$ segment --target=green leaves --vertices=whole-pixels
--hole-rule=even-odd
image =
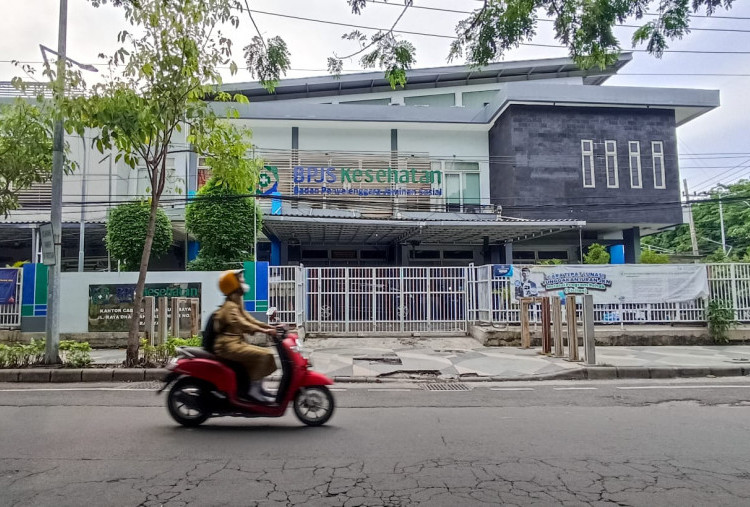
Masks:
[[[138,270],[145,244],[151,209],[150,203],[143,201],[134,201],[117,206],[111,210],[106,225],[107,233],[105,237],[105,244],[112,257],[121,262],[122,271],[133,271]],[[157,212],[154,236],[151,251],[152,257],[158,257],[166,253],[172,245],[173,237],[171,223],[165,212],[159,208]]]
[[[610,260],[610,255],[604,246],[595,242],[594,244],[590,245],[587,252],[584,256],[584,264],[608,264]]]
[[[291,65],[290,54],[285,41],[279,37],[274,37],[265,41],[258,35],[252,38],[252,42],[243,48],[247,67],[253,77],[257,77],[262,85],[267,89],[269,93],[273,93],[277,84],[280,79],[289,69]]]

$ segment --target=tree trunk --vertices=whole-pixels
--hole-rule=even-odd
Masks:
[[[160,200],[152,198],[148,226],[140,266],[138,279],[128,335],[126,358],[126,367],[133,367],[137,365],[139,353],[140,331],[140,314],[148,267],[155,230],[155,224]]]

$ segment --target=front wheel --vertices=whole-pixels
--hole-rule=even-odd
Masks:
[[[325,386],[314,386],[299,389],[295,395],[293,406],[295,414],[301,422],[309,426],[319,426],[324,424],[330,419],[333,414],[335,406],[334,399],[329,389]]]
[[[170,414],[175,421],[186,427],[194,427],[199,425],[206,421],[210,415],[207,405],[207,400],[209,393],[208,386],[204,383],[192,378],[186,378],[177,382],[170,391],[167,398],[167,406]]]

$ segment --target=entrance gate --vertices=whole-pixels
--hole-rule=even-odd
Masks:
[[[16,292],[15,301],[10,304],[4,304],[0,305],[0,329],[18,329],[21,327],[22,291],[22,278],[23,270],[19,268],[16,283]]]

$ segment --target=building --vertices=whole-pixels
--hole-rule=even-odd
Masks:
[[[225,85],[225,90],[246,95],[252,103],[238,106],[239,119],[230,120],[253,130],[254,156],[264,158],[266,168],[260,179],[259,197],[264,211],[264,236],[259,243],[258,258],[282,265],[301,263],[307,266],[461,265],[491,263],[531,263],[554,259],[576,263],[587,246],[597,241],[624,253],[624,262],[638,262],[640,237],[682,223],[676,128],[719,106],[718,90],[601,86],[633,58],[625,53],[607,69],[583,71],[567,58],[496,63],[479,70],[458,66],[413,70],[405,89],[390,89],[381,72],[283,80],[270,95],[257,82]],[[87,237],[100,238],[107,205],[92,213],[105,194],[110,202],[132,198],[145,191],[137,172],[103,161],[97,152],[89,160],[86,192]],[[176,152],[173,176],[175,191],[195,192],[209,175],[200,158]],[[196,253],[184,231],[184,205],[171,200],[178,245],[162,266],[180,268]],[[2,226],[34,230],[39,218],[26,209],[12,214]],[[71,227],[68,243],[75,246],[80,211],[71,206],[65,216]],[[80,176],[66,177],[65,194],[81,202]],[[103,265],[107,254],[86,239],[86,256]],[[18,251],[31,251],[32,243],[17,233]],[[222,114],[229,105],[215,102],[211,105]],[[63,255],[71,259],[72,246]]]

